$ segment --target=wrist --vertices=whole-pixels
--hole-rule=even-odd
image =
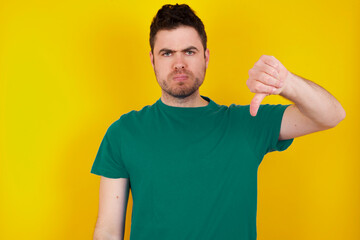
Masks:
[[[279,95],[289,100],[294,101],[294,98],[295,100],[297,95],[296,92],[296,82],[298,81],[297,76],[293,74],[289,71],[285,81],[285,84],[283,89],[280,93]]]

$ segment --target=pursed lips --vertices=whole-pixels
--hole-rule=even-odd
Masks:
[[[178,74],[174,75],[173,79],[177,81],[182,81],[188,79],[188,75],[184,74]]]

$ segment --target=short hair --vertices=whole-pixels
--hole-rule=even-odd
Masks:
[[[180,26],[188,26],[192,27],[197,31],[199,35],[205,51],[207,47],[207,36],[205,30],[204,25],[201,20],[190,7],[186,4],[177,4],[175,5],[167,4],[163,5],[161,9],[159,9],[152,22],[150,28],[150,42],[151,52],[153,52],[156,33],[161,30],[168,30],[175,29]]]

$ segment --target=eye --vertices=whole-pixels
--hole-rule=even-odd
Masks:
[[[164,56],[166,57],[171,55],[171,52],[165,52],[161,55]]]
[[[194,51],[188,50],[190,51],[186,51],[186,55],[194,55],[196,53]]]

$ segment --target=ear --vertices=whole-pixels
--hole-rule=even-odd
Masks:
[[[151,62],[153,69],[155,69],[154,64],[154,56],[151,50],[149,54]]]
[[[208,67],[209,59],[209,55],[210,55],[208,47],[205,51],[205,55],[206,69]]]

